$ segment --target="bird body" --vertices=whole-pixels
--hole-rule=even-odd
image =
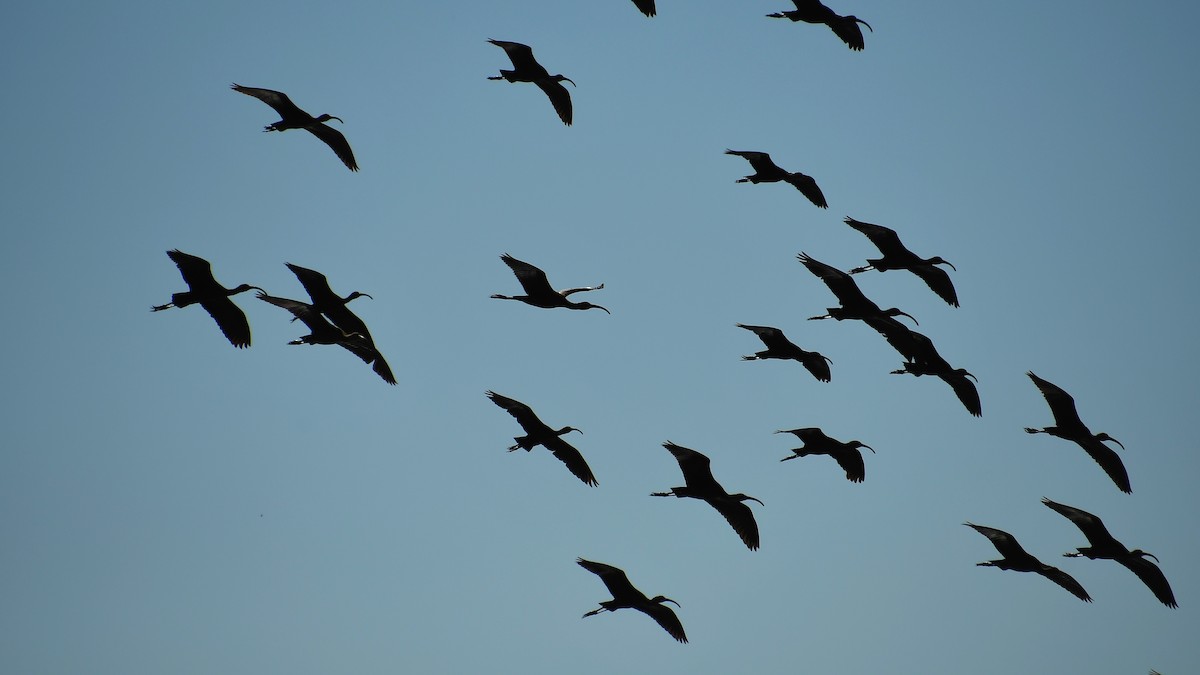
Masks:
[[[358,333],[374,346],[374,342],[365,323],[347,307],[349,302],[360,297],[374,298],[367,294],[355,291],[344,297],[334,293],[325,275],[319,272],[290,263],[284,263],[293,272],[311,298],[313,307],[324,315],[336,326],[346,333]]]
[[[602,581],[613,596],[613,600],[601,601],[599,608],[585,613],[582,618],[586,618],[606,611],[611,612],[624,608],[635,609],[651,617],[676,640],[682,643],[688,643],[687,638],[681,623],[673,611],[663,603],[670,602],[679,606],[676,601],[661,595],[650,598],[632,585],[624,571],[619,568],[603,563],[577,558],[577,564],[600,577]]]
[[[887,310],[883,310],[863,294],[852,277],[847,273],[815,259],[802,252],[798,256],[799,261],[813,274],[822,280],[838,299],[841,306],[836,308],[827,308],[827,315],[810,317],[810,321],[831,318],[838,320],[851,319],[863,320],[880,319],[903,315],[917,323],[912,316],[894,307]]]
[[[830,455],[846,473],[846,478],[852,482],[860,483],[865,480],[865,464],[859,448],[866,448],[874,452],[873,448],[857,440],[845,442],[838,441],[828,436],[819,428],[800,428],[787,430],[779,430],[774,433],[791,433],[803,442],[804,446],[791,450],[794,454],[779,460],[784,461],[811,455]]]
[[[727,149],[724,153],[739,156],[750,162],[756,173],[737,180],[737,183],[785,182],[796,188],[815,205],[821,208],[829,208],[822,192],[814,179],[810,176],[797,172],[788,172],[775,164],[771,159],[768,153],[755,151],[738,151]]]
[[[685,479],[686,486],[672,488],[666,492],[654,492],[651,496],[687,498],[695,498],[706,502],[722,515],[750,550],[757,550],[759,546],[759,532],[752,510],[743,502],[748,500],[763,504],[760,500],[741,493],[730,494],[716,481],[711,472],[709,458],[700,452],[666,441],[663,445],[674,457],[678,463]]]
[[[991,566],[999,569],[1023,572],[1034,572],[1051,580],[1085,602],[1092,601],[1085,589],[1070,575],[1055,567],[1045,564],[1024,550],[1011,534],[994,528],[977,525],[968,522],[963,524],[972,528],[989,539],[1003,557],[1003,559],[977,563],[977,566]]]
[[[824,382],[831,381],[830,365],[832,361],[818,352],[806,351],[793,343],[777,328],[763,326],[747,325],[738,323],[737,326],[754,332],[762,341],[767,348],[752,355],[742,356],[743,360],[777,359],[798,361],[818,380]]]
[[[192,304],[200,304],[212,317],[231,344],[239,349],[251,345],[251,330],[245,315],[229,297],[253,289],[262,292],[261,288],[243,283],[232,289],[227,289],[216,281],[211,270],[211,264],[205,259],[173,249],[166,252],[179,270],[189,290],[172,294],[171,302],[163,305],[152,306],[151,311],[160,311],[173,307],[182,308]]]
[[[865,48],[865,41],[858,24],[862,24],[873,32],[871,26],[864,21],[852,15],[844,16],[839,15],[818,0],[793,0],[796,9],[778,12],[766,15],[771,18],[785,18],[795,22],[803,21],[812,24],[826,24],[851,50],[860,51]]]
[[[369,337],[357,332],[349,332],[332,323],[313,305],[295,300],[271,296],[261,292],[256,295],[259,299],[287,310],[309,328],[309,334],[293,340],[287,344],[294,345],[306,344],[337,345],[341,346],[361,359],[364,363],[373,364],[373,371],[387,383],[394,386],[397,382],[387,362],[374,346]]]
[[[1073,397],[1060,387],[1040,378],[1030,371],[1028,375],[1043,395],[1051,409],[1056,424],[1039,429],[1026,426],[1025,431],[1031,434],[1044,433],[1074,442],[1099,464],[1122,492],[1131,493],[1131,486],[1127,472],[1121,459],[1111,447],[1105,445],[1104,441],[1111,441],[1117,443],[1124,450],[1124,445],[1104,432],[1093,434],[1079,417]]]
[[[284,131],[290,129],[305,129],[329,146],[350,170],[357,172],[358,167],[350,145],[342,133],[323,123],[335,119],[342,122],[340,118],[327,114],[314,117],[294,104],[287,95],[281,92],[262,88],[245,87],[235,83],[231,86],[235,91],[254,97],[270,106],[281,116],[280,120],[264,127],[264,131]]]
[[[525,291],[525,295],[509,296],[498,294],[490,295],[494,299],[516,300],[540,308],[566,308],[578,310],[597,308],[611,314],[606,308],[589,302],[579,302],[571,301],[568,296],[576,293],[604,289],[603,283],[593,287],[579,287],[558,291],[552,288],[544,271],[534,265],[517,259],[506,253],[501,255],[501,259],[508,265]]]
[[[562,81],[570,82],[574,86],[575,82],[560,74],[552,75],[534,58],[532,50],[529,46],[515,42],[489,39],[488,42],[503,49],[515,67],[511,70],[500,69],[500,76],[489,76],[488,80],[503,80],[510,83],[519,82],[527,82],[534,83],[546,94],[563,123],[569,126],[573,123],[573,108],[569,91],[562,85]]]
[[[881,272],[892,270],[908,270],[923,280],[929,288],[951,306],[958,307],[959,303],[954,286],[947,273],[936,265],[945,264],[953,268],[953,264],[937,255],[931,258],[921,258],[905,247],[894,230],[883,226],[867,223],[846,217],[844,222],[865,235],[880,251],[883,257],[867,260],[868,265],[851,269],[849,274],[856,274],[874,269]]]
[[[488,390],[485,395],[495,404],[505,410],[517,420],[527,434],[513,438],[516,443],[508,448],[509,452],[523,449],[528,452],[538,445],[542,445],[567,466],[571,473],[588,485],[594,486],[598,484],[590,468],[579,451],[560,437],[572,431],[583,432],[577,428],[566,426],[556,430],[543,423],[529,406],[521,402]]]

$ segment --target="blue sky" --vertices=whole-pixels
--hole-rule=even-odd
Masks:
[[[1006,674],[1017,672],[1182,673],[1198,671],[1196,441],[1190,420],[1200,396],[1195,299],[1197,108],[1197,8],[1176,4],[833,4],[872,23],[863,53],[850,52],[827,28],[764,18],[788,3],[661,0],[653,20],[627,2],[464,1],[449,3],[28,4],[7,12],[0,70],[7,93],[0,260],[11,328],[3,334],[6,439],[0,455],[0,664],[15,673],[532,673],[671,672]],[[892,226],[916,253],[950,259],[962,308],[952,309],[904,272],[858,275],[869,297],[912,313],[944,357],[978,376],[984,417],[971,418],[941,381],[887,375],[902,360],[875,332],[857,322],[805,322],[834,299],[794,258],[799,251],[846,270],[877,253],[842,217]],[[149,313],[184,286],[165,250],[175,248],[210,259],[219,282],[256,284],[281,297],[304,298],[285,261],[324,271],[336,291],[371,293],[354,304],[400,381],[390,388],[343,349],[285,345],[305,331],[278,308],[238,295],[254,331],[251,349],[233,350],[200,308]],[[716,513],[701,503],[648,497],[681,482],[664,440],[706,452],[725,488],[754,495],[763,548],[750,553]],[[1121,541],[1157,554],[1181,607],[1170,611],[1119,564],[1058,557],[1086,541],[1069,522],[1038,503],[1043,496],[1098,514]],[[1052,423],[1027,369],[1072,392],[1085,422],[1122,440],[1134,494],[1124,496],[1075,445],[1021,430]],[[544,451],[504,453],[519,426],[483,396],[489,388],[530,404],[550,425],[583,428],[572,436],[600,484],[588,489]],[[691,644],[681,645],[632,610],[579,619],[608,596],[599,580],[573,563],[577,556],[621,566],[644,592],[674,597]],[[260,133],[276,114],[229,83],[284,90],[306,111],[340,116],[362,171],[353,174],[307,132]],[[536,86],[486,81],[509,62],[486,38],[526,42],[549,70],[574,79],[575,125],[564,127]],[[501,252],[540,265],[558,287],[606,284],[588,297],[614,313],[547,311],[487,297],[519,291]],[[974,566],[999,556],[964,520],[1011,531],[1031,553],[1077,577],[1096,601],[1086,605],[1042,578]],[[853,484],[824,456],[779,463],[797,443],[773,430],[807,426],[872,445],[865,484]],[[739,361],[762,346],[736,323],[771,325],[832,359],[833,382],[818,383],[797,363]],[[724,149],[768,151],[781,166],[814,176],[831,205],[820,211],[787,185],[736,185],[750,166]]]

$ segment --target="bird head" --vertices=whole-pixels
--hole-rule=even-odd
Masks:
[[[322,114],[316,118],[316,122],[324,122],[328,121],[332,119],[344,124],[343,120],[341,118],[327,114]]]
[[[730,497],[740,502],[749,500],[754,501],[760,504],[765,506],[761,500],[743,493],[738,493],[734,494],[731,494]]]
[[[873,28],[866,22],[856,17],[856,16],[851,15],[846,17],[846,18],[850,19],[867,27],[869,31],[873,32]]]
[[[901,310],[897,308],[892,307],[882,313],[886,316],[892,317],[901,316],[905,316],[913,321],[915,325],[919,326],[919,322],[912,316]]]
[[[1121,442],[1105,433],[1101,432],[1095,436],[1096,440],[1101,441],[1111,441],[1118,444],[1124,451],[1125,447]]]
[[[934,256],[928,260],[928,263],[932,265],[944,264],[949,265],[953,270],[957,271],[956,267],[951,263],[943,258],[939,256]]]
[[[573,431],[575,432],[584,433],[580,429],[569,426],[564,426],[556,432],[556,435],[560,436],[564,435]]]
[[[969,377],[976,382],[979,382],[975,376],[965,369],[960,368],[955,370],[955,373],[961,375],[965,377]]]
[[[366,297],[373,300],[373,298],[371,295],[357,291],[354,291],[345,298],[344,302],[348,303],[353,300],[360,297]]]
[[[557,82],[565,81],[569,82],[574,86],[578,86],[570,79],[561,74],[555,74],[551,79]]]
[[[847,445],[852,448],[866,448],[870,450],[874,454],[876,453],[872,447],[857,440],[851,440]]]
[[[657,595],[649,601],[652,603],[659,604],[667,602],[674,604],[678,607],[682,607],[677,602],[671,599],[661,595]]]
[[[1144,557],[1148,557],[1152,558],[1157,562],[1159,562],[1159,559],[1151,553],[1144,551],[1140,549],[1135,549],[1130,552],[1133,556]]]

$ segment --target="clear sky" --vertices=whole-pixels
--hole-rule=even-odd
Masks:
[[[870,21],[865,52],[851,52],[825,27],[764,18],[787,1],[659,0],[657,18],[644,18],[628,0],[447,2],[24,3],[5,11],[0,279],[6,288],[0,469],[0,671],[28,674],[736,673],[949,674],[1200,672],[1196,407],[1200,397],[1196,275],[1200,10],[1188,3],[838,2],[832,8]],[[940,380],[889,375],[902,358],[861,322],[805,322],[835,300],[795,259],[799,251],[846,270],[877,254],[868,240],[842,223],[845,216],[893,227],[916,253],[950,259],[962,308],[950,308],[907,272],[857,275],[868,296],[911,313],[948,361],[977,375],[984,417],[972,418]],[[324,271],[336,291],[371,293],[354,304],[400,381],[390,388],[344,349],[285,344],[306,331],[282,310],[242,294],[254,346],[234,350],[200,307],[149,313],[185,285],[164,250],[176,248],[211,260],[218,280],[304,299],[285,261]],[[706,452],[726,489],[755,495],[762,550],[749,552],[715,511],[700,502],[648,496],[683,482],[664,440]],[[1171,611],[1116,562],[1059,557],[1086,541],[1073,525],[1038,502],[1043,496],[1098,514],[1121,541],[1157,554],[1181,607]],[[1072,392],[1086,423],[1121,440],[1134,493],[1125,496],[1076,445],[1021,429],[1053,423],[1028,369]],[[489,389],[529,403],[553,427],[568,425],[600,484],[587,488],[545,451],[505,453],[519,425],[483,395]],[[636,611],[579,618],[609,597],[599,579],[573,563],[580,556],[622,567],[643,591],[675,598],[691,644],[681,645]],[[277,115],[260,102],[229,90],[231,83],[282,90],[309,113],[339,115],[362,171],[352,174],[308,132],[260,133]],[[575,125],[564,127],[536,86],[487,81],[509,62],[487,38],[526,42],[549,70],[574,79]],[[558,287],[606,284],[586,297],[613,312],[548,311],[488,297],[520,292],[500,253],[539,264]],[[1011,531],[1030,552],[1078,578],[1096,601],[1087,605],[1041,577],[974,566],[999,555],[964,520]],[[872,445],[864,484],[851,484],[827,456],[779,463],[797,443],[773,430],[809,426]],[[832,359],[832,383],[818,383],[797,363],[738,359],[763,347],[737,323],[771,325]],[[735,184],[751,167],[724,149],[768,151],[781,166],[814,176],[831,206],[821,211],[786,184]]]

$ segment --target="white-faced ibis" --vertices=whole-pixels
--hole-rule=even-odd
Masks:
[[[727,149],[724,153],[742,157],[750,163],[756,173],[737,180],[737,183],[759,183],[784,181],[797,189],[815,205],[821,208],[829,208],[824,196],[813,178],[805,174],[797,172],[788,172],[775,164],[771,159],[768,153],[753,151],[738,151]]]
[[[989,539],[1003,557],[1003,559],[977,563],[977,566],[990,566],[1005,570],[1024,572],[1034,572],[1047,578],[1067,590],[1080,599],[1086,602],[1092,601],[1085,589],[1070,575],[1057,568],[1043,563],[1023,549],[1011,534],[994,528],[968,523],[964,523]]]
[[[1032,371],[1026,373],[1041,392],[1049,405],[1056,424],[1039,429],[1026,427],[1025,431],[1030,434],[1045,433],[1074,442],[1099,464],[1122,492],[1131,493],[1131,487],[1129,477],[1121,459],[1111,447],[1105,445],[1103,441],[1111,441],[1117,443],[1124,450],[1124,445],[1106,433],[1093,434],[1081,420],[1077,412],[1074,400],[1071,395],[1059,387],[1038,377]]]
[[[152,306],[151,311],[160,311],[173,307],[183,307],[198,303],[207,311],[233,346],[242,349],[251,345],[251,330],[245,314],[231,301],[229,297],[252,289],[262,291],[259,287],[243,284],[229,290],[217,282],[213,276],[209,261],[196,256],[184,253],[176,249],[165,252],[177,266],[189,290],[172,294],[171,302],[163,305]]]
[[[566,426],[556,430],[543,423],[529,406],[521,402],[488,390],[486,396],[516,419],[527,435],[514,437],[515,444],[508,448],[509,453],[522,448],[528,452],[538,445],[542,445],[561,461],[573,474],[587,485],[594,486],[599,485],[587,463],[579,451],[560,437],[572,431],[583,432],[577,428]]]
[[[918,323],[914,317],[894,307],[884,311],[864,295],[850,275],[815,259],[802,252],[798,256],[798,260],[813,274],[822,280],[838,299],[842,306],[834,308],[827,308],[827,315],[810,317],[810,321],[832,318],[837,320],[852,319],[865,320],[885,317],[906,316],[916,324]]]
[[[319,272],[290,263],[284,263],[292,271],[301,283],[312,300],[312,305],[336,326],[347,333],[357,333],[363,336],[374,346],[374,343],[366,324],[347,307],[349,302],[360,297],[374,298],[368,294],[355,291],[344,297],[334,293],[325,275]]]
[[[569,126],[573,121],[572,101],[569,92],[560,82],[565,81],[570,82],[574,86],[575,82],[560,74],[551,76],[545,68],[535,60],[532,50],[529,46],[517,42],[489,39],[488,42],[503,49],[513,63],[514,70],[500,70],[500,76],[489,76],[488,80],[504,80],[510,83],[517,82],[533,82],[546,94],[563,123]]]
[[[759,534],[757,524],[751,509],[743,502],[749,500],[763,504],[760,500],[741,493],[730,494],[716,481],[711,472],[709,458],[700,452],[666,441],[663,445],[674,457],[678,463],[685,479],[686,487],[673,487],[667,492],[654,492],[650,496],[689,498],[699,499],[706,502],[715,509],[725,518],[749,549],[756,551],[759,547]]]
[[[526,293],[525,295],[511,296],[496,294],[489,296],[494,299],[516,300],[540,308],[557,308],[561,307],[579,310],[598,308],[610,314],[609,310],[604,307],[587,302],[576,302],[569,300],[568,296],[576,293],[604,289],[603,283],[593,287],[580,287],[556,291],[549,283],[545,272],[532,264],[519,260],[506,253],[501,255],[501,259],[509,266]]]
[[[792,433],[805,444],[800,448],[792,449],[793,454],[780,460],[785,461],[811,455],[830,455],[846,473],[846,478],[852,482],[860,483],[865,480],[865,464],[859,448],[866,448],[874,452],[873,448],[857,440],[845,442],[838,441],[828,436],[819,428],[800,428],[787,430],[779,430],[774,433]]]
[[[867,259],[868,265],[851,269],[849,274],[855,274],[874,269],[881,272],[892,270],[908,270],[923,280],[929,288],[951,306],[958,307],[959,303],[954,286],[947,273],[936,265],[945,264],[956,270],[953,264],[937,255],[928,259],[920,258],[905,247],[894,230],[883,226],[859,221],[846,216],[844,222],[866,236],[880,251],[883,257],[874,259]]]
[[[949,385],[970,414],[977,417],[981,416],[981,401],[975,384],[971,380],[976,377],[965,369],[952,367],[937,351],[932,341],[926,336],[894,322],[890,323],[868,320],[867,323],[878,330],[907,360],[901,369],[891,371],[892,374],[910,374],[918,377],[926,375],[936,376]]]
[[[852,15],[842,16],[837,14],[818,0],[792,0],[797,9],[779,12],[766,15],[772,18],[785,18],[795,22],[803,21],[812,24],[825,24],[852,50],[859,51],[865,48],[864,36],[858,26],[859,22],[873,32],[871,26],[864,21]]]
[[[655,0],[633,0],[633,2],[640,11],[647,17],[654,17],[656,14]]]
[[[265,127],[263,131],[284,131],[290,129],[305,129],[329,146],[351,171],[358,171],[358,167],[349,144],[341,132],[323,123],[335,119],[342,122],[340,118],[327,114],[314,117],[301,109],[292,102],[287,95],[281,92],[267,89],[246,87],[234,83],[231,88],[236,91],[256,98],[270,106],[280,115],[281,119]]]
[[[310,344],[339,345],[361,359],[364,363],[373,364],[373,371],[391,386],[397,383],[388,364],[367,336],[357,332],[348,332],[328,321],[315,306],[297,300],[275,297],[261,292],[256,295],[261,300],[285,309],[307,326],[312,332],[287,343],[291,345]]]
[[[601,601],[599,608],[585,613],[582,618],[586,618],[606,611],[611,612],[624,608],[635,609],[651,617],[675,639],[683,644],[689,642],[680,621],[673,611],[662,603],[670,602],[680,606],[676,601],[661,595],[649,598],[631,584],[623,570],[610,565],[578,558],[576,563],[599,577],[613,596],[613,600]]]
[[[1177,604],[1168,581],[1158,566],[1146,559],[1147,556],[1158,561],[1157,556],[1139,549],[1129,550],[1109,533],[1103,523],[1097,516],[1082,510],[1043,498],[1042,503],[1067,518],[1081,530],[1091,546],[1078,547],[1075,552],[1063,554],[1067,557],[1086,557],[1090,559],[1107,559],[1116,561],[1134,573],[1154,594],[1159,601],[1171,608],[1177,608]]]
[[[747,325],[738,323],[737,326],[753,332],[758,336],[767,348],[752,355],[743,356],[742,360],[782,359],[799,361],[818,381],[827,382],[831,381],[830,359],[817,352],[807,351],[792,343],[779,328],[765,326]]]

